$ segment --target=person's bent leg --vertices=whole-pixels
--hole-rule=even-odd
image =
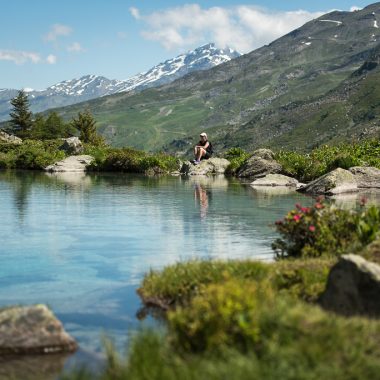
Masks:
[[[202,148],[199,148],[197,156],[197,161],[200,161],[203,156],[205,156],[206,152],[206,150]]]

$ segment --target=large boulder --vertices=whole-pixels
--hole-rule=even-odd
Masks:
[[[319,194],[334,195],[343,193],[352,192],[358,191],[357,183],[354,174],[347,170],[338,168],[324,175],[304,186],[299,188],[298,191],[304,192],[312,194]]]
[[[380,189],[380,170],[373,167],[353,167],[348,170],[338,168],[320,177],[306,185],[299,188],[299,191],[313,194],[336,195],[356,192],[368,189]]]
[[[186,175],[208,175],[223,174],[230,163],[229,161],[223,158],[211,158],[207,160],[201,160],[200,164],[195,165],[189,161],[184,162],[181,168],[180,173]]]
[[[250,184],[252,187],[261,186],[273,187],[278,186],[294,187],[295,190],[298,184],[299,184],[298,180],[294,179],[294,178],[279,174],[269,174],[264,177],[256,179]]]
[[[54,316],[53,312],[44,305],[36,305],[34,306],[25,307],[17,306],[0,309],[0,355],[40,354],[44,354],[64,352],[73,352],[77,349],[77,345],[75,341],[64,329],[60,321]]]
[[[94,159],[94,157],[87,155],[81,155],[77,156],[70,156],[43,169],[48,172],[84,172]]]
[[[59,148],[59,149],[64,151],[69,154],[76,155],[83,153],[84,149],[82,142],[80,141],[78,137],[69,137],[71,138],[66,138],[63,143]]]
[[[374,317],[380,317],[380,266],[366,260],[362,257],[357,255],[349,254],[341,257],[339,261],[331,270],[328,279],[326,290],[322,295],[320,301],[321,306],[328,310],[347,316],[356,315],[364,315]]]
[[[353,167],[348,170],[355,176],[356,183],[357,182],[358,189],[379,188],[380,188],[380,170],[376,168],[372,167]]]
[[[279,174],[282,170],[282,166],[278,162],[274,160],[274,154],[271,150],[267,149],[257,149],[247,161],[239,170],[236,176],[241,177],[258,178],[263,177],[269,174]]]
[[[9,134],[3,131],[0,131],[0,142],[10,143],[13,144],[17,144],[17,145],[22,143],[22,139],[16,136],[12,135]]]

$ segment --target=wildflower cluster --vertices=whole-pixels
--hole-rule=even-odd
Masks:
[[[374,240],[380,229],[380,210],[377,206],[372,206],[365,208],[366,201],[362,199],[359,210],[346,210],[340,209],[332,204],[327,204],[321,197],[310,207],[303,207],[299,204],[285,216],[284,220],[280,220],[275,223],[277,231],[280,233],[281,237],[272,244],[278,258],[289,257],[309,257],[334,256],[359,249]]]

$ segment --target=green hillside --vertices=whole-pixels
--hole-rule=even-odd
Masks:
[[[66,118],[70,118],[79,111],[87,108],[96,116],[100,132],[115,146],[129,146],[152,151],[164,149],[181,154],[188,151],[200,131],[208,131],[220,151],[232,146],[251,148],[263,145],[291,148],[309,149],[319,143],[358,136],[362,133],[372,133],[378,118],[379,95],[378,91],[379,74],[376,68],[370,74],[362,73],[355,77],[351,75],[377,52],[380,30],[375,22],[380,10],[380,3],[376,3],[358,12],[332,12],[308,23],[268,45],[213,69],[188,75],[169,85],[135,94],[131,92],[106,97],[57,110]],[[350,89],[345,95],[344,86]]]

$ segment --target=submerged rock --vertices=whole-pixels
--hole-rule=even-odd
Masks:
[[[374,317],[380,317],[380,266],[366,260],[362,257],[357,255],[349,254],[341,257],[339,261],[331,270],[328,279],[326,290],[322,295],[320,301],[322,307],[329,310],[346,316],[357,315],[364,315]]]
[[[78,156],[70,156],[65,159],[53,164],[48,166],[43,170],[50,172],[84,172],[94,159],[94,157],[87,155],[80,155]]]
[[[0,142],[2,142],[14,144],[20,144],[22,143],[22,139],[16,136],[12,135],[9,134],[3,131],[0,131]]]
[[[237,173],[237,177],[241,177],[260,178],[265,176],[269,174],[279,174],[282,170],[282,166],[278,162],[274,160],[274,154],[271,150],[267,149],[257,149],[252,155],[242,167],[241,167]]]
[[[183,162],[180,172],[181,174],[190,175],[206,175],[223,174],[230,163],[229,161],[223,158],[211,158],[207,160],[202,160],[200,164],[195,165],[189,161]]]
[[[264,177],[260,178],[259,178],[253,181],[250,185],[254,187],[259,186],[265,186],[274,187],[279,186],[294,187],[294,189],[296,189],[299,182],[295,179],[294,178],[279,174],[269,174]]]
[[[74,352],[77,348],[77,344],[73,338],[64,330],[61,323],[45,305],[34,305],[36,306],[23,307],[19,306],[0,309],[0,355],[40,354],[44,354],[64,352]]]
[[[77,155],[83,153],[84,149],[82,142],[80,141],[78,137],[69,137],[71,138],[64,139],[64,140],[63,144],[59,147],[59,149],[64,151],[69,154]]]

